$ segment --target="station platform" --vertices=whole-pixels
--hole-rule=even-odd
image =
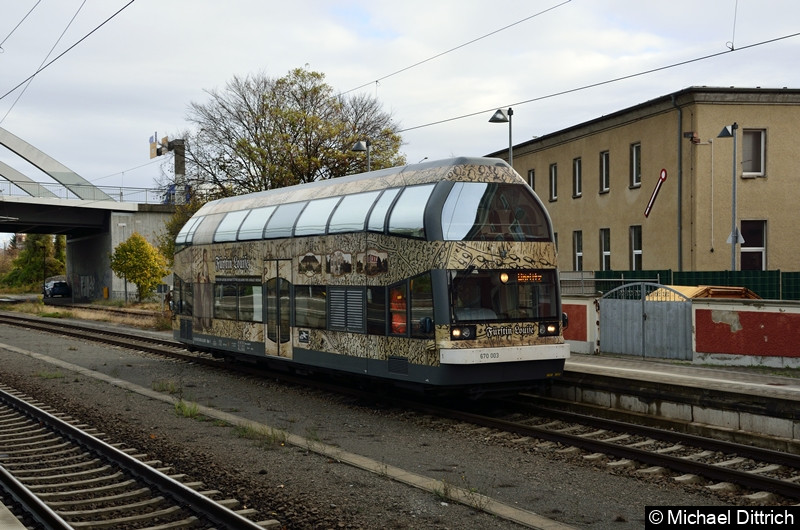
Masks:
[[[697,365],[686,362],[671,361],[660,359],[643,359],[639,357],[598,354],[590,355],[573,353],[565,365],[565,373],[592,375],[634,380],[638,382],[659,383],[703,390],[709,390],[746,395],[767,399],[776,399],[800,402],[800,370],[797,371],[797,378],[772,374],[790,371],[786,369],[771,369],[767,367],[744,367]]]
[[[27,528],[25,525],[14,516],[7,506],[0,504],[0,528],[4,530],[9,530],[18,529],[23,530]]]

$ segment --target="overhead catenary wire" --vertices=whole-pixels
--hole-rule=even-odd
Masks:
[[[731,48],[718,52],[638,72],[561,91],[545,95],[474,112],[406,128],[396,131],[400,133],[446,123],[495,111],[498,108],[518,106],[597,87],[681,66],[710,59],[721,56],[800,36],[800,32],[798,32],[736,48]]]
[[[572,1],[566,0],[558,4],[548,8],[529,16],[488,33],[425,59],[417,62],[401,69],[341,93],[340,95],[346,94],[373,84],[377,84],[381,81],[436,59],[450,53],[513,27],[534,18],[563,6]]]
[[[8,91],[0,96],[0,100],[5,98],[51,65],[57,61],[98,30],[132,4],[133,4],[135,0],[130,0],[130,1],[84,36],[70,46],[56,57],[39,68],[35,72]]]
[[[83,0],[83,1],[58,38],[40,64],[39,69],[44,64],[53,52],[55,48],[64,36],[69,28],[75,20],[80,12],[83,8],[87,0]],[[25,86],[18,94],[14,101],[0,120],[0,124],[2,124],[16,105],[20,99],[32,82],[34,78],[30,78],[25,85]]]
[[[39,4],[42,0],[38,0],[25,15],[9,33],[0,43],[0,54],[4,51],[2,47],[5,43],[34,10]]]

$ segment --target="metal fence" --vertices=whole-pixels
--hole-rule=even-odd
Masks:
[[[577,296],[598,296],[608,292],[621,285],[644,281],[671,285],[698,286],[703,285],[744,287],[749,289],[765,299],[780,300],[800,300],[800,272],[764,271],[689,271],[649,270],[647,271],[564,271],[560,272],[562,294]]]
[[[164,203],[167,197],[165,189],[83,185],[72,185],[68,187],[55,183],[21,182],[14,182],[0,179],[0,196],[17,197],[36,197],[66,199],[80,199],[81,196],[85,198],[105,198],[106,195],[119,202],[130,202],[150,204]]]

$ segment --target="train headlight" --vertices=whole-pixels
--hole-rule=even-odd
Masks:
[[[455,326],[451,327],[451,340],[473,340],[476,335],[476,327],[473,325],[468,325],[464,326]]]
[[[553,336],[558,335],[559,331],[559,327],[557,323],[551,322],[543,322],[539,324],[539,336]]]

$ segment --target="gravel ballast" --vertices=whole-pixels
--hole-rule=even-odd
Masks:
[[[250,377],[62,337],[0,325],[0,381],[56,407],[105,433],[107,441],[123,442],[171,465],[173,470],[258,510],[262,519],[277,519],[287,528],[418,528],[423,529],[516,528],[520,525],[446,499],[451,487],[475,493],[476,505],[482,495],[570,526],[585,528],[641,529],[646,505],[710,505],[724,502],[700,486],[678,486],[669,478],[640,478],[624,470],[611,472],[601,463],[590,463],[578,455],[467,425],[272,381]],[[209,418],[192,419],[176,414],[174,405],[29,356],[25,352],[39,353],[106,376],[269,426],[267,431],[250,432]],[[314,452],[314,444],[330,446],[438,481],[442,490],[431,492],[411,487],[380,473],[371,473]],[[285,433],[302,437],[306,442],[287,444]]]

